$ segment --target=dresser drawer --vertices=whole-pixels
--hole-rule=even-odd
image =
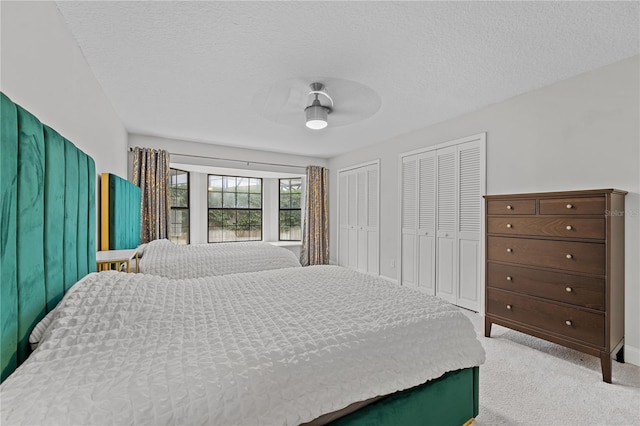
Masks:
[[[487,215],[534,215],[536,212],[536,199],[525,199],[519,200],[489,200],[487,203]]]
[[[604,346],[604,331],[605,325],[604,314],[586,311],[552,302],[547,302],[525,295],[489,288],[487,303],[487,313],[542,329],[560,335],[589,343],[600,347]]]
[[[487,222],[487,232],[494,234],[565,237],[576,238],[605,239],[605,218],[578,218],[566,217],[562,218],[544,217],[488,217]]]
[[[527,294],[580,306],[601,310],[605,309],[605,280],[601,278],[589,277],[547,271],[489,262],[487,266],[487,287],[498,288]]]
[[[545,240],[489,236],[487,258],[490,260],[535,266],[601,275],[605,275],[605,245],[601,243],[568,242],[564,241]]]
[[[605,197],[577,197],[575,198],[542,199],[539,201],[540,213],[542,215],[605,215]]]

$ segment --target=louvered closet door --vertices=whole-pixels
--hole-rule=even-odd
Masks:
[[[417,286],[418,282],[417,271],[418,254],[417,239],[418,213],[418,155],[414,155],[402,158],[402,180],[401,184],[402,188],[401,215],[401,275],[402,285]]]
[[[400,218],[401,222],[401,250],[400,255],[402,284],[412,286],[466,308],[480,311],[480,302],[482,258],[481,236],[482,196],[485,188],[484,161],[485,155],[484,134],[476,138],[468,138],[463,142],[443,148],[438,148],[402,157]]]
[[[457,179],[458,175],[457,158],[457,146],[436,150],[436,174],[437,178],[436,191],[437,204],[436,211],[436,225],[437,229],[436,244],[436,295],[451,302],[456,304],[457,286],[457,237],[456,233],[457,227]]]
[[[457,303],[458,305],[478,312],[480,307],[481,265],[481,222],[482,184],[482,178],[484,174],[482,158],[482,147],[480,141],[473,141],[458,146],[458,200],[459,204],[458,237],[458,253],[459,257]]]
[[[436,234],[436,157],[435,150],[431,152],[420,154],[418,158],[418,227],[417,231],[418,249],[418,288],[430,294],[435,294],[436,263],[435,265],[436,254],[435,250]]]

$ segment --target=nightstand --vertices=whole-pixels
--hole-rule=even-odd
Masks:
[[[139,272],[139,261],[138,254],[137,249],[118,250],[98,251],[96,255],[97,271],[105,271],[112,270],[112,265],[115,265],[115,270],[120,271],[123,265],[126,267],[126,272],[130,272],[130,261],[134,259],[136,263],[135,272]]]

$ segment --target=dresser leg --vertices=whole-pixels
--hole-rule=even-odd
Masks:
[[[603,381],[607,383],[611,383],[612,373],[612,365],[611,354],[607,353],[601,352],[600,356]]]
[[[492,323],[488,317],[486,316],[485,315],[484,330],[485,337],[490,337],[491,331]]]

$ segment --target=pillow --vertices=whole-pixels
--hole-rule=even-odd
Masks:
[[[137,248],[137,252],[139,257],[142,257],[145,247],[146,249],[147,243],[146,243],[139,245]]]
[[[32,351],[37,348],[45,332],[53,320],[53,315],[56,309],[53,309],[40,321],[36,324],[29,337],[29,343]]]

